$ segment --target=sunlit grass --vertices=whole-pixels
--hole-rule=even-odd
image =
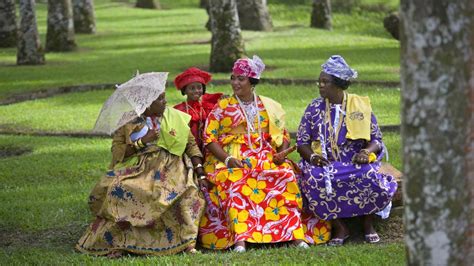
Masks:
[[[112,90],[103,90],[86,92],[65,94],[49,98],[31,101],[0,107],[0,128],[12,130],[62,132],[87,132],[91,131],[101,108],[106,99],[112,94]],[[316,86],[291,86],[262,84],[257,86],[257,93],[269,97],[281,103],[287,114],[287,127],[290,131],[295,132],[305,109],[312,99],[318,97]],[[373,109],[381,125],[400,124],[400,102],[398,89],[379,87],[354,85],[347,92],[370,96]],[[172,106],[181,102],[185,98],[174,88],[167,88],[167,105]],[[223,92],[227,94],[232,94],[229,84],[219,86],[209,86],[208,92]]]
[[[193,256],[181,255],[158,257],[131,256],[117,261],[78,254],[72,249],[91,219],[87,204],[87,197],[92,187],[106,170],[110,160],[110,139],[18,136],[0,135],[0,146],[15,146],[32,148],[32,152],[21,156],[0,159],[0,236],[1,240],[0,265],[119,264],[143,265],[234,264],[256,264],[401,265],[405,264],[405,245],[401,242],[377,245],[364,245],[349,243],[341,248],[313,247],[309,250],[300,250],[282,247],[253,249],[243,255],[229,252],[207,252]],[[19,93],[68,85],[121,83],[129,79],[135,72],[168,71],[170,81],[181,71],[190,66],[208,68],[211,36],[204,26],[208,18],[205,10],[197,8],[199,0],[159,0],[164,10],[148,10],[132,8],[135,0],[95,0],[98,32],[94,35],[75,35],[79,50],[68,53],[46,53],[47,64],[43,66],[15,66],[16,49],[0,49],[0,99]],[[309,28],[312,0],[268,0],[274,27],[272,32],[243,32],[248,56],[259,54],[267,65],[263,78],[317,78],[322,63],[332,54],[342,54],[359,73],[359,80],[399,81],[399,43],[391,38],[382,27],[383,12],[368,12],[359,6],[350,13],[333,13],[333,32]],[[111,88],[106,90],[65,94],[45,99],[24,102],[0,107],[0,129],[57,132],[90,132],[103,102],[113,92]],[[287,113],[287,127],[294,133],[305,108],[318,93],[314,85],[272,85],[263,83],[257,86],[257,93],[273,98],[282,104]],[[347,92],[370,96],[373,109],[381,125],[400,124],[400,93],[398,88],[354,85]],[[384,141],[390,153],[390,163],[401,170],[401,142],[399,133],[384,132]],[[46,4],[37,3],[37,13],[41,42],[45,45],[46,23]],[[174,105],[184,99],[176,89],[169,87],[167,91],[168,105]],[[394,10],[398,4],[397,0],[360,0],[364,4],[381,4]],[[230,85],[208,86],[208,92],[231,93]],[[229,73],[214,73],[214,79],[228,79]],[[289,157],[296,161],[300,158],[295,151]]]
[[[155,71],[169,71],[173,77],[188,66],[208,67],[210,50],[210,34],[204,26],[208,18],[206,11],[197,7],[198,3],[191,1],[163,1],[164,10],[149,10],[133,8],[132,2],[96,0],[97,34],[93,35],[76,34],[77,51],[66,53],[46,53],[47,64],[42,66],[16,66],[16,49],[0,49],[0,99],[15,94],[43,88],[48,88],[69,85],[105,83],[116,83],[129,77],[138,69],[142,72]],[[353,67],[358,70],[361,80],[395,81],[399,79],[399,43],[391,38],[384,30],[381,23],[384,14],[373,12],[348,14],[334,13],[334,31],[328,31],[309,28],[310,4],[301,5],[281,4],[281,1],[270,2],[270,9],[275,27],[273,32],[264,32],[243,31],[247,55],[259,54],[268,67],[262,76],[268,78],[314,78],[320,70],[320,66],[331,54],[342,54]],[[37,7],[38,24],[43,46],[45,42],[46,24],[46,5],[39,3]],[[229,73],[216,73],[214,78],[225,78]]]

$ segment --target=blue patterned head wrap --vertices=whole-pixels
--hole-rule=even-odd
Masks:
[[[338,55],[332,55],[322,66],[322,70],[326,73],[347,81],[353,79],[357,78],[358,74],[355,70],[349,67],[349,66],[343,58],[342,56]]]

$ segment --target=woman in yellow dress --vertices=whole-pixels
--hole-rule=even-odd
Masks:
[[[301,217],[302,200],[293,169],[284,152],[289,146],[289,135],[285,127],[284,112],[280,104],[269,98],[256,95],[254,87],[258,82],[265,66],[259,57],[254,55],[253,59],[240,59],[235,62],[231,78],[231,83],[234,94],[230,98],[221,99],[208,116],[204,134],[204,141],[208,150],[204,166],[207,173],[207,179],[215,185],[210,194],[212,204],[208,205],[200,227],[200,239],[203,246],[212,249],[224,249],[234,245],[234,252],[246,252],[246,242],[257,243],[272,243],[290,241],[297,246],[307,249]]]
[[[202,156],[188,125],[191,116],[166,106],[164,86],[158,97],[140,117],[118,129],[113,135],[112,150],[112,162],[106,175],[100,179],[90,194],[89,203],[92,214],[96,217],[77,244],[77,249],[83,253],[116,257],[121,256],[124,251],[137,254],[156,255],[172,254],[182,251],[195,252],[194,246],[197,238],[199,222],[203,213],[205,204],[193,172],[193,165],[198,175],[204,175],[202,168],[197,166],[202,163]]]

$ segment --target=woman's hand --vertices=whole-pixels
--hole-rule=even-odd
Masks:
[[[209,191],[212,187],[213,185],[209,180],[205,179],[200,179],[200,178],[199,176],[198,182],[200,187],[204,187]]]
[[[315,166],[321,167],[326,166],[330,164],[330,161],[327,159],[318,154],[314,153],[310,158],[310,163]]]
[[[232,157],[233,158],[229,159],[227,166],[229,168],[242,168],[244,167],[242,162],[241,161],[237,159]]]
[[[352,158],[353,163],[362,164],[370,163],[369,162],[369,153],[368,151],[363,149],[358,153],[354,155],[353,160]]]
[[[158,138],[159,131],[155,130],[148,130],[147,134],[143,137],[141,139],[144,144],[153,142],[157,140]]]
[[[284,163],[286,159],[286,156],[280,153],[276,153],[275,155],[274,153],[273,159],[273,163],[277,164],[275,165],[280,165]]]
[[[285,149],[284,150],[273,155],[273,161],[276,165],[280,165],[285,162],[286,158],[288,155],[289,154],[295,150],[296,150],[296,146],[292,146],[292,147]]]

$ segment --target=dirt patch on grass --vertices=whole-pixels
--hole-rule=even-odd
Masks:
[[[11,145],[0,145],[0,159],[10,157],[19,156],[33,152],[32,151],[32,149],[28,147],[23,147]]]

